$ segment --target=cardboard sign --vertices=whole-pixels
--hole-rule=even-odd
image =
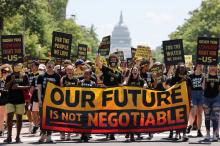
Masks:
[[[23,63],[24,54],[23,51],[24,48],[23,43],[23,39],[22,35],[5,35],[1,37],[1,41],[2,55],[2,63],[14,64],[17,63]]]
[[[52,43],[52,48],[51,53],[52,57],[64,59],[70,59],[71,50],[72,36],[71,34],[68,34],[60,32],[53,32]]]
[[[144,58],[145,59],[149,60],[152,56],[150,47],[146,46],[141,46],[140,44],[137,48],[135,55],[135,58],[140,59]]]
[[[198,38],[197,51],[197,64],[210,65],[217,65],[218,59],[219,40],[219,38],[212,38],[200,37]]]
[[[120,61],[124,61],[124,52],[122,51],[118,51],[113,53],[113,54],[117,55],[120,60]]]
[[[192,55],[184,55],[185,61],[185,62],[186,67],[190,67],[189,68],[193,67]]]
[[[78,59],[81,59],[85,61],[87,58],[87,50],[88,46],[84,44],[79,44],[78,47],[78,54],[77,52],[78,56],[77,55]]]
[[[137,48],[136,50],[136,48],[131,48],[131,57],[134,58],[136,53]]]
[[[111,40],[110,42],[111,37],[109,36],[107,36],[103,38],[101,43],[100,44],[98,51],[98,53],[102,56],[108,56],[110,52],[110,46],[111,42],[110,44]]]
[[[183,42],[182,39],[176,39],[178,40],[173,40],[163,41],[163,47],[164,57],[164,61],[166,65],[177,65],[179,63],[185,63],[184,54],[183,46]]]
[[[42,129],[45,130],[76,133],[101,133],[105,134],[110,133],[153,133],[174,130],[183,129],[187,127],[188,118],[190,109],[186,82],[182,82],[173,86],[165,91],[158,91],[136,87],[123,86],[102,88],[70,87],[60,87],[48,82],[46,88],[43,104],[42,117]]]

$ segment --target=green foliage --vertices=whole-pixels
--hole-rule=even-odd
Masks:
[[[154,59],[155,57],[156,61],[158,61],[162,63],[164,62],[164,56],[162,52],[162,48],[160,47],[158,47],[154,50],[152,50],[152,55]]]
[[[220,22],[219,24],[220,18],[220,1],[218,0],[203,0],[200,7],[197,9],[191,12],[189,12],[190,18],[186,20],[184,24],[178,27],[176,31],[170,34],[170,38],[173,39],[183,39],[184,44],[185,54],[192,54],[195,56],[194,54],[196,54],[197,40],[198,37],[220,37]]]
[[[77,47],[79,43],[83,43],[87,45],[95,51],[89,54],[90,59],[95,55],[98,44],[97,34],[95,32],[94,26],[91,26],[91,28],[84,28],[77,24],[75,22],[73,19],[65,19],[65,13],[68,0],[0,0],[0,16],[3,16],[4,20],[4,29],[2,33],[3,35],[18,34],[24,34],[25,48],[26,53],[34,57],[47,58],[48,54],[48,51],[50,51],[52,38],[52,31],[58,31],[68,33],[73,35],[72,52],[71,50],[73,56],[77,56]]]

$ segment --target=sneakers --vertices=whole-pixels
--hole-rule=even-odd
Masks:
[[[69,133],[68,132],[66,140],[69,141],[71,140],[71,134]]]
[[[186,130],[186,133],[189,134],[192,128],[192,127],[193,126],[189,125]]]
[[[66,133],[62,132],[60,134],[60,140],[65,140],[65,134]]]
[[[151,133],[149,133],[149,137],[146,139],[151,140],[153,138],[153,134]]]
[[[218,138],[216,134],[213,134],[213,138],[212,141],[214,142],[218,142]]]
[[[46,139],[46,143],[53,143],[53,141],[51,137],[51,135],[48,135]]]
[[[32,133],[33,126],[32,123],[30,123],[29,128],[29,133]]]
[[[18,137],[16,137],[15,142],[17,143],[21,143],[21,139]]]
[[[183,133],[182,141],[185,142],[189,140],[189,138],[184,134]]]
[[[5,139],[3,142],[6,143],[11,143],[12,141],[12,139],[10,138]]]
[[[202,135],[201,130],[198,130],[197,133],[197,137],[203,137],[203,133]]]
[[[204,139],[204,141],[210,141],[210,133],[207,133]]]
[[[44,143],[47,138],[46,134],[42,134],[39,140],[37,141],[41,143],[42,143],[43,141]]]
[[[31,134],[36,134],[38,129],[40,128],[36,126],[34,126],[32,130]]]
[[[114,134],[110,134],[110,140],[115,140],[115,138]]]

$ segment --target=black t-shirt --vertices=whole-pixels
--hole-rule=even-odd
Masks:
[[[203,90],[202,87],[202,86],[204,79],[202,74],[200,75],[195,75],[194,73],[190,75],[189,76],[189,77],[191,81],[191,86],[192,84],[191,89],[194,90]]]
[[[174,76],[172,77],[168,79],[167,78],[166,84],[169,84],[167,85],[172,86],[176,84],[181,82],[182,78],[181,78],[178,76]],[[191,81],[189,77],[186,77],[186,81],[188,87],[189,85],[191,88]]]
[[[96,83],[93,81],[92,80],[88,81],[84,79],[79,82],[79,86],[84,87],[96,87]]]
[[[77,86],[78,82],[78,80],[74,78],[72,79],[70,79],[66,76],[64,76],[63,79],[63,86],[66,87]]]
[[[18,84],[20,86],[29,86],[29,80],[27,75],[21,75],[23,74],[18,75],[13,74],[9,75],[8,75],[6,79],[6,84],[11,80],[11,76],[14,75],[15,75],[15,79],[13,83],[12,82],[12,86],[9,88],[8,99],[8,103],[15,104],[21,104],[25,103],[24,94],[23,95],[23,90],[17,89],[11,89],[14,84]]]
[[[145,80],[144,80],[140,78],[135,79],[131,78],[130,80],[129,78],[127,85],[130,86],[143,87],[145,83]]]
[[[165,75],[163,75],[160,82],[158,83],[154,89],[160,91],[165,91],[166,90],[163,85],[166,81],[166,79],[167,79]]]
[[[122,83],[122,75],[120,71],[114,71],[111,69],[105,66],[103,66],[101,70],[103,73],[103,84],[106,86],[117,86]]]
[[[37,81],[39,74],[40,73],[33,74],[32,72],[29,77],[29,81],[32,80],[31,85],[33,88],[34,86],[34,90],[32,94],[31,102],[33,103],[33,101],[36,102],[38,102],[38,94],[37,85]],[[30,79],[31,76],[32,79]]]
[[[154,81],[152,75],[153,74],[149,72],[143,73],[143,71],[140,75],[142,79],[144,79],[147,83],[149,88],[152,88],[152,84]]]
[[[39,83],[42,87],[42,96],[41,97],[42,99],[45,93],[46,87],[46,85],[48,81],[52,83],[54,83],[54,84],[59,86],[60,84],[60,75],[56,73],[52,74],[54,75],[50,75],[46,73],[45,74],[39,75],[37,82],[38,85]]]
[[[216,74],[216,76],[208,75],[208,76],[205,80],[205,85],[204,96],[208,98],[213,98],[215,97],[219,94],[219,90],[220,80]]]

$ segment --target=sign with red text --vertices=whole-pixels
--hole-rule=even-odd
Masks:
[[[218,59],[219,40],[219,38],[212,38],[200,37],[198,38],[197,51],[197,64],[210,65],[217,65]]]
[[[5,35],[1,36],[1,41],[2,57],[2,63],[14,64],[17,63],[23,63],[24,54],[23,52],[24,48],[23,41],[23,36],[21,35]]]

